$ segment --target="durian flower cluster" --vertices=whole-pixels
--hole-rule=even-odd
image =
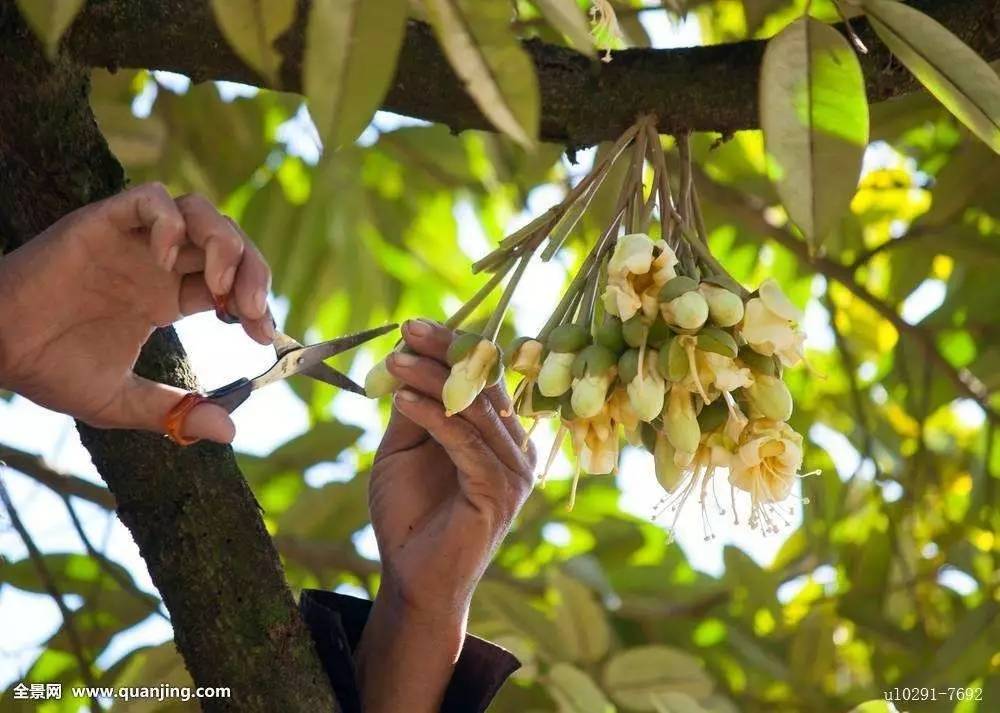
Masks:
[[[560,430],[547,470],[565,434],[570,436],[579,474],[607,474],[616,471],[622,435],[630,444],[646,448],[653,456],[657,480],[668,493],[660,509],[677,511],[692,494],[707,508],[710,494],[718,500],[713,481],[718,471],[727,471],[730,488],[747,492],[751,502],[749,525],[773,532],[784,520],[777,505],[789,497],[803,463],[802,437],[786,423],[794,406],[780,372],[802,360],[804,335],[798,326],[802,316],[773,281],[767,280],[746,301],[720,283],[678,274],[678,259],[666,242],[639,233],[621,236],[606,266],[606,287],[600,295],[604,318],[587,325],[574,320],[557,326],[543,339],[521,338],[508,349],[507,368],[523,377],[515,391],[515,411],[524,418],[559,418]],[[466,408],[483,388],[499,379],[501,352],[492,342],[471,333],[456,338],[448,357],[453,366],[442,397],[449,414]]]
[[[580,476],[615,473],[623,440],[652,454],[657,479],[666,492],[655,512],[675,512],[671,532],[684,503],[694,496],[700,504],[706,537],[712,537],[708,508],[724,512],[718,493],[719,480],[727,479],[735,519],[737,490],[749,495],[749,526],[773,533],[786,521],[780,505],[790,496],[803,464],[803,438],[788,425],[794,404],[781,372],[803,360],[802,315],[773,280],[766,280],[751,294],[711,255],[689,169],[681,172],[679,198],[673,197],[662,146],[649,117],[642,117],[616,142],[607,155],[559,204],[508,237],[473,268],[494,271],[494,277],[448,323],[459,325],[517,264],[496,310],[481,334],[461,333],[447,354],[451,370],[441,397],[449,416],[465,410],[485,387],[500,380],[505,367],[522,378],[514,391],[513,410],[520,416],[535,421],[557,419],[557,436],[540,478],[541,484],[568,435],[577,465],[570,498],[571,508]],[[525,268],[543,241],[550,241],[542,260],[556,253],[612,165],[631,146],[631,165],[613,218],[590,252],[537,336],[519,338],[504,352],[494,343],[510,299]],[[395,388],[382,363],[371,371],[365,386],[376,397]],[[657,204],[660,228],[655,239],[647,231]],[[648,195],[642,167],[647,159],[654,167]],[[682,161],[691,162],[685,139],[680,144]]]

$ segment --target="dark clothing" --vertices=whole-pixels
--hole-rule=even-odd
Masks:
[[[312,636],[343,713],[361,713],[362,709],[353,658],[373,602],[327,591],[304,590],[301,595],[299,607]],[[467,635],[443,700],[441,713],[483,713],[505,680],[520,667],[520,662],[509,652],[475,636]]]

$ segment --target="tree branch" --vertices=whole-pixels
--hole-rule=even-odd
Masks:
[[[855,279],[853,268],[825,257],[810,257],[807,245],[786,228],[775,226],[767,221],[760,206],[753,205],[752,200],[734,189],[715,182],[696,166],[700,188],[703,195],[719,205],[753,232],[770,238],[791,252],[804,267],[834,280],[842,285],[856,297],[866,303],[893,326],[900,334],[905,335],[921,348],[929,363],[940,369],[953,383],[960,394],[973,400],[981,407],[991,422],[1000,422],[1000,415],[989,402],[989,392],[984,383],[967,369],[954,367],[939,351],[932,335],[920,326],[908,323],[894,307],[881,300]]]
[[[5,461],[9,467],[33,479],[61,495],[78,497],[113,511],[116,506],[115,498],[107,488],[74,475],[62,473],[51,468],[41,457],[0,443],[0,461]]]
[[[616,138],[643,112],[657,115],[659,132],[673,134],[683,129],[728,133],[757,126],[757,77],[765,42],[754,40],[721,45],[666,49],[636,49],[614,52],[610,64],[591,60],[570,49],[532,40],[524,43],[536,66],[542,100],[540,138],[578,147]],[[233,53],[216,27],[207,0],[176,0],[166,3],[149,0],[91,0],[69,33],[67,44],[72,54],[90,66],[161,69],[184,73],[196,81],[224,79],[262,86],[264,81]],[[492,129],[449,66],[428,26],[411,20],[402,46],[396,77],[382,105],[386,110],[450,126],[453,130]],[[938,20],[988,60],[1000,58],[996,19],[1000,11],[1000,0],[913,0],[911,4]],[[915,90],[919,84],[891,56],[861,17],[852,24],[870,52],[861,57],[869,99],[875,103]],[[298,19],[278,44],[286,59],[282,72],[282,90],[299,91],[305,19],[310,0],[299,0]]]
[[[329,711],[339,710],[313,643],[295,605],[254,498],[240,472],[231,448],[205,443],[182,449],[156,434],[130,431],[102,431],[77,423],[82,440],[117,503],[118,516],[131,532],[173,620],[176,643],[197,686],[229,686],[232,698],[202,701],[205,711]],[[5,86],[0,95],[0,233],[8,250],[32,238],[69,211],[122,190],[124,174],[100,133],[88,104],[88,72],[65,53],[53,62],[47,62],[13,2],[0,3],[0,72]],[[190,390],[197,387],[176,334],[168,329],[155,332],[143,349],[135,370],[142,376]],[[167,6],[163,3],[143,2],[124,5]],[[91,3],[108,9],[115,3]]]

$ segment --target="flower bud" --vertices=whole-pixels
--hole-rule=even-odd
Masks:
[[[525,390],[517,405],[517,414],[525,418],[538,417],[546,417],[555,415],[559,410],[559,403],[558,399],[544,396],[540,391],[536,383],[530,390]]]
[[[673,300],[688,292],[697,290],[699,283],[695,280],[684,275],[680,275],[670,280],[663,286],[658,295],[660,302],[665,303]]]
[[[442,401],[446,410],[446,415],[451,415],[467,408],[475,399],[494,375],[500,362],[500,351],[492,341],[477,335],[479,341],[454,364],[442,390]]]
[[[626,347],[622,331],[623,327],[622,321],[615,317],[607,317],[604,321],[602,325],[597,328],[594,334],[594,342],[601,345],[615,353],[621,353]]]
[[[537,383],[540,391],[544,396],[553,397],[559,397],[570,389],[572,382],[572,366],[577,354],[570,352],[560,352],[552,351],[545,358],[539,373]]]
[[[788,388],[781,378],[762,374],[755,374],[753,384],[745,388],[745,392],[752,406],[765,417],[777,421],[787,421],[793,410],[792,398]]]
[[[675,448],[665,434],[661,432],[657,434],[653,452],[656,479],[668,493],[674,492],[684,479],[685,474],[683,468],[677,465]]]
[[[513,343],[508,351],[508,366],[513,372],[530,377],[536,377],[541,369],[543,345],[540,341],[530,338],[520,338]]]
[[[464,332],[455,336],[448,348],[446,354],[446,362],[451,366],[455,365],[469,354],[480,342],[484,338],[480,335],[468,332]]]
[[[625,384],[630,383],[638,375],[639,363],[638,358],[640,352],[636,349],[629,349],[624,352],[619,359],[618,364],[618,373],[620,381]]]
[[[673,382],[682,382],[690,372],[690,364],[688,356],[685,350],[684,342],[681,337],[674,337],[659,351],[657,362],[658,369],[663,378]]]
[[[664,417],[664,431],[677,452],[677,456],[688,457],[688,463],[698,449],[701,433],[697,418],[694,410],[690,392],[680,387],[671,388]]]
[[[708,306],[704,297],[698,291],[688,291],[672,300],[661,304],[661,313],[665,322],[669,325],[688,330],[697,330],[704,324],[708,316]]]
[[[377,399],[389,394],[396,390],[400,384],[399,380],[394,377],[388,370],[386,362],[384,358],[374,365],[366,375],[364,387],[366,396],[373,399]]]
[[[576,378],[571,399],[572,408],[579,417],[590,418],[601,412],[607,399],[607,391],[617,374],[615,354],[606,348],[595,344],[583,349],[576,357],[573,364],[573,374]]]
[[[642,369],[627,385],[627,391],[631,405],[640,419],[647,422],[651,421],[661,414],[663,410],[666,388],[665,382],[656,368],[658,353],[654,350],[649,350],[646,355]]]
[[[639,348],[645,344],[649,333],[650,326],[642,315],[637,315],[623,322],[622,329],[623,339],[628,346],[634,348]]]
[[[735,358],[738,353],[738,348],[734,338],[727,332],[719,328],[709,326],[702,329],[697,336],[697,348],[703,351],[711,352],[731,358]]]
[[[748,346],[744,346],[739,350],[738,357],[739,361],[749,368],[755,373],[765,374],[769,376],[780,376],[774,356],[766,356],[755,351]]]
[[[729,290],[714,284],[706,282],[702,282],[697,289],[707,301],[710,319],[720,327],[727,327],[734,326],[742,320],[744,313],[744,305],[741,298]]]
[[[553,329],[546,340],[546,344],[551,351],[562,353],[577,352],[586,347],[590,340],[587,330],[583,326],[575,324],[564,324]]]

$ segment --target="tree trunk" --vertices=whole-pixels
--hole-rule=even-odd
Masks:
[[[172,617],[176,643],[197,686],[229,686],[232,698],[205,700],[204,709],[212,711],[335,711],[333,694],[283,576],[276,550],[264,527],[256,502],[238,468],[231,448],[205,443],[182,450],[156,434],[128,431],[102,431],[78,424],[79,434],[117,502],[117,513],[131,532]],[[0,4],[0,182],[0,247],[13,249],[71,210],[122,190],[124,174],[98,129],[88,103],[88,70],[63,56],[52,65],[42,57],[38,43],[22,21],[13,1]],[[174,330],[158,330],[144,347],[136,370],[144,376],[191,389],[196,384]]]

